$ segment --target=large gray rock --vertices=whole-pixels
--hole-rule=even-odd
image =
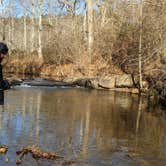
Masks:
[[[116,76],[116,83],[115,84],[116,88],[122,88],[126,87],[129,88],[133,88],[134,87],[134,83],[131,75],[127,74],[123,74],[125,75],[120,75]]]
[[[63,82],[68,83],[72,83],[78,80],[80,78],[74,77],[67,77],[63,79]]]
[[[88,79],[86,83],[86,86],[85,87],[93,89],[99,89],[99,84],[98,86],[99,80],[98,78],[90,78],[92,79]]]
[[[81,87],[84,87],[94,89],[98,89],[99,88],[98,83],[98,81],[99,83],[98,78],[86,78],[82,79],[79,79],[73,82],[75,83],[72,83]]]
[[[107,78],[102,78],[100,79],[98,84],[99,86],[99,87],[107,89],[115,88],[115,85],[116,77],[114,76]]]
[[[86,87],[87,83],[89,80],[90,79],[87,78],[83,79],[78,79],[72,83],[74,84],[81,87]]]

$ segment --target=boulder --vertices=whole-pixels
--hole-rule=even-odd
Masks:
[[[73,84],[78,86],[83,87],[94,89],[98,89],[99,88],[98,83],[98,81],[99,83],[98,78],[87,78],[83,79],[79,79],[74,82],[73,83]]]
[[[92,79],[88,79],[86,83],[85,87],[93,89],[99,89],[99,79],[97,78],[90,78]]]
[[[63,79],[63,82],[68,83],[72,83],[78,80],[80,78],[76,77],[67,77]]]
[[[74,84],[81,87],[86,87],[87,83],[89,79],[85,78],[86,79],[78,79],[72,83]]]
[[[102,78],[100,79],[98,84],[99,86],[99,87],[107,89],[115,88],[115,83],[116,77],[114,76],[107,78]]]
[[[115,87],[118,88],[125,88],[125,87],[129,88],[133,88],[134,87],[134,83],[131,75],[127,74],[123,74],[125,75],[120,75],[116,76],[116,80]]]
[[[11,85],[12,86],[21,85],[23,82],[23,80],[21,79],[8,79]]]

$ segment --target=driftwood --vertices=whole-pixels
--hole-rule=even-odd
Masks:
[[[8,147],[5,145],[1,145],[0,148],[0,154],[4,154],[8,151]]]
[[[62,158],[64,158],[52,152],[47,152],[42,150],[35,146],[28,146],[26,147],[25,147],[21,149],[18,151],[16,151],[16,154],[19,155],[19,159],[16,161],[16,165],[17,163],[18,165],[22,163],[22,160],[25,154],[26,156],[29,152],[31,154],[33,158],[38,160],[39,159],[43,159],[54,160]]]

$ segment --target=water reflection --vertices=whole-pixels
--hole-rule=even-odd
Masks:
[[[158,108],[153,108],[152,113],[147,112],[147,100],[144,98],[138,98],[137,96],[123,93],[117,93],[105,91],[93,91],[81,89],[57,89],[53,90],[49,89],[31,88],[18,88],[18,89],[7,91],[5,95],[5,111],[0,113],[0,139],[2,144],[10,145],[10,149],[7,155],[11,158],[9,165],[14,162],[15,152],[19,147],[35,144],[47,150],[55,151],[68,158],[75,158],[86,161],[90,161],[91,165],[101,165],[103,162],[108,161],[107,165],[111,156],[115,152],[122,152],[133,153],[145,157],[166,158],[166,122],[165,113]],[[0,165],[3,164],[3,160],[0,160]]]

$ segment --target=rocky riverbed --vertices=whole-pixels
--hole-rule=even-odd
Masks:
[[[11,83],[12,86],[37,86],[56,87],[64,86],[67,87],[82,87],[92,89],[101,89],[117,91],[126,92],[137,94],[139,94],[139,89],[138,78],[133,78],[132,75],[126,74],[122,74],[124,75],[113,75],[109,77],[103,77],[83,78],[66,78],[61,81],[58,80],[38,78],[29,78],[24,79],[16,78],[11,78],[9,79]],[[153,96],[153,94],[157,93],[159,98],[160,103],[165,106],[166,104],[166,88],[164,85],[159,87],[160,86],[155,86],[153,90],[151,88],[150,90],[150,85],[147,81],[143,81],[143,87],[142,92],[151,96]],[[152,93],[150,92],[153,91]]]

